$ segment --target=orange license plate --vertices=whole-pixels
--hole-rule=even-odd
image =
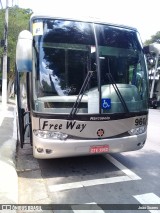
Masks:
[[[109,152],[109,145],[104,145],[102,146],[91,146],[90,149],[90,153],[102,153]]]

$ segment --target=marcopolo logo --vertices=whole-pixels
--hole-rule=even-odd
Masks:
[[[102,129],[98,129],[97,134],[98,137],[102,137],[104,134],[104,130]]]

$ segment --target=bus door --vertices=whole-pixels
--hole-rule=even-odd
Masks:
[[[21,148],[23,148],[24,144],[28,144],[29,142],[32,146],[32,141],[30,136],[32,135],[31,132],[31,126],[30,111],[28,99],[29,97],[28,98],[29,92],[28,94],[29,73],[22,73],[16,72],[16,85],[17,103],[17,140],[20,144]]]

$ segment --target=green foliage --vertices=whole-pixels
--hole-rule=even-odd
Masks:
[[[155,42],[160,43],[160,32],[159,30],[156,34],[151,36],[151,39],[145,41],[144,44],[144,45],[148,45]]]
[[[8,76],[9,78],[13,78],[14,76],[15,64],[16,46],[17,41],[19,33],[23,30],[28,29],[29,25],[29,20],[32,13],[32,10],[28,9],[23,9],[16,6],[9,8],[8,28],[8,57],[10,57],[10,71]],[[0,10],[0,40],[4,38],[4,34],[5,18],[5,10],[3,9],[4,10]],[[4,56],[3,55],[3,47],[0,47],[0,57]]]
[[[156,57],[155,53],[149,53],[146,55],[147,61],[148,70],[150,70],[154,68],[155,67]],[[158,43],[160,43],[160,32],[159,30],[156,34],[151,36],[151,39],[147,40],[144,42],[144,46],[146,46],[155,42]],[[160,66],[160,59],[158,62],[158,66]],[[152,60],[152,64],[151,62]]]

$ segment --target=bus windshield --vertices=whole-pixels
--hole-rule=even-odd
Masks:
[[[77,99],[77,96],[83,93],[76,110],[76,114],[93,114],[122,113],[126,112],[126,108],[130,112],[137,112],[147,110],[148,104],[148,93],[146,67],[141,45],[137,31],[132,29],[109,25],[105,24],[55,19],[45,19],[39,18],[33,20],[32,29],[34,38],[33,43],[33,55],[34,59],[32,76],[33,74],[33,83],[34,110],[38,112],[58,114],[56,113],[70,114]],[[93,72],[86,84],[85,90],[81,91],[86,78],[89,72]]]

